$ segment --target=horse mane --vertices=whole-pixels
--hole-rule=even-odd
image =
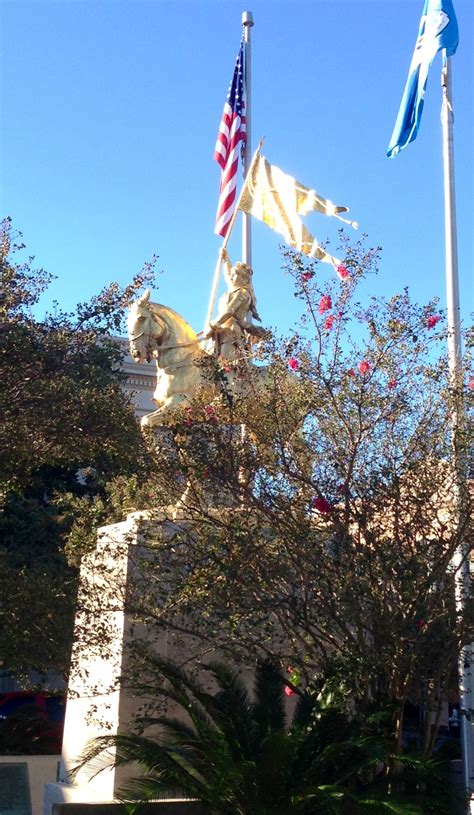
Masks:
[[[153,302],[149,304],[151,309],[156,312],[159,316],[167,322],[171,323],[171,327],[174,326],[179,327],[188,341],[193,341],[197,339],[197,335],[195,331],[183,317],[171,308],[162,304]]]

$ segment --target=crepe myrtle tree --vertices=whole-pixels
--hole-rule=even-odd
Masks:
[[[200,396],[168,416],[159,434],[150,432],[148,440],[152,474],[142,481],[121,478],[109,484],[107,498],[83,507],[68,539],[72,557],[87,547],[96,520],[116,520],[127,509],[155,508],[171,521],[177,500],[179,521],[156,527],[142,562],[136,565],[136,585],[128,599],[130,614],[160,636],[164,627],[179,650],[185,642],[190,657],[220,651],[243,661],[270,655],[289,667],[302,685],[322,677],[359,714],[382,708],[392,711],[392,731],[396,750],[401,748],[405,703],[423,704],[425,727],[421,742],[425,755],[432,752],[447,690],[455,684],[458,652],[472,637],[472,607],[468,597],[461,611],[454,606],[452,556],[461,543],[471,543],[469,484],[458,484],[452,461],[451,411],[464,383],[448,381],[444,319],[436,300],[421,306],[412,303],[407,289],[387,299],[359,294],[377,268],[380,250],[367,248],[364,240],[354,245],[345,244],[345,262],[333,276],[297,253],[284,251],[284,264],[302,308],[301,321],[288,338],[268,337],[253,352],[271,373],[246,397],[238,396],[229,383],[230,362],[218,359]],[[458,454],[466,447],[467,430],[460,426],[456,441]],[[462,491],[460,513],[452,500],[455,485]],[[244,360],[232,373],[252,378]]]
[[[0,298],[0,366],[2,385],[0,400],[1,425],[0,442],[0,667],[18,673],[53,669],[65,674],[68,665],[77,577],[76,570],[67,563],[64,550],[66,534],[71,525],[74,498],[82,494],[98,495],[106,481],[121,473],[131,473],[140,466],[141,439],[130,403],[122,388],[121,363],[123,352],[111,335],[119,333],[125,305],[152,275],[152,262],[124,290],[114,283],[89,302],[80,304],[72,314],[56,310],[40,318],[38,301],[52,279],[44,270],[34,268],[33,258],[27,256],[20,236],[7,218],[0,227],[0,267],[2,282]]]

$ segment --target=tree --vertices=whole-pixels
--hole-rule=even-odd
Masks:
[[[422,762],[413,757],[406,761],[406,773],[401,772],[404,760],[390,755],[383,738],[370,733],[370,723],[365,723],[366,735],[362,734],[358,724],[335,706],[325,707],[314,693],[300,693],[288,727],[286,723],[284,680],[271,662],[258,663],[255,673],[252,699],[240,674],[224,663],[215,662],[203,666],[209,673],[215,686],[211,692],[172,662],[159,659],[147,652],[148,670],[137,690],[149,699],[147,713],[138,720],[141,729],[147,727],[147,734],[136,732],[98,738],[84,756],[81,766],[91,762],[98,771],[108,766],[139,766],[141,774],[131,779],[121,790],[121,799],[129,803],[153,800],[163,795],[183,794],[201,801],[205,809],[219,815],[356,815],[383,813],[402,815],[451,812],[449,793],[440,784],[441,773],[432,762]],[[170,713],[164,715],[158,707],[162,697],[173,706]],[[432,789],[420,791],[421,782],[430,779]]]
[[[303,682],[319,676],[331,677],[360,714],[390,708],[395,749],[401,750],[405,702],[424,705],[423,751],[432,753],[447,687],[455,683],[456,663],[461,647],[472,639],[472,606],[468,598],[462,613],[454,607],[452,556],[462,542],[472,545],[469,485],[460,485],[463,499],[459,518],[452,499],[457,477],[452,463],[451,406],[463,384],[449,382],[444,350],[446,334],[436,300],[420,307],[412,303],[407,290],[387,300],[372,297],[365,307],[357,298],[358,285],[376,268],[379,252],[360,243],[347,249],[340,281],[323,281],[317,265],[292,252],[285,252],[286,267],[303,307],[301,322],[290,338],[272,338],[260,345],[259,357],[271,370],[267,386],[249,399],[238,397],[229,386],[224,363],[216,362],[208,387],[194,401],[168,417],[161,433],[149,439],[150,472],[145,482],[121,480],[109,483],[104,499],[78,514],[70,537],[75,553],[90,545],[93,518],[118,520],[117,509],[154,507],[171,519],[170,508],[187,487],[173,535],[154,536],[137,574],[136,589],[128,599],[130,614],[140,621],[188,639],[197,655],[220,650],[246,663],[250,656],[272,655],[300,672]],[[466,449],[467,433],[458,433],[458,452]]]
[[[121,387],[122,350],[110,335],[119,331],[124,307],[137,289],[150,279],[152,263],[125,290],[113,284],[89,303],[80,304],[73,315],[58,310],[38,320],[33,314],[41,294],[50,282],[49,274],[33,268],[33,257],[22,260],[24,247],[8,219],[2,223],[0,261],[2,284],[0,300],[0,369],[3,387],[0,397],[2,424],[0,442],[0,580],[2,601],[0,615],[0,665],[13,672],[57,670],[66,674],[71,640],[77,571],[67,563],[64,548],[66,533],[71,525],[74,499],[82,494],[99,495],[106,480],[121,473],[130,473],[140,466],[141,439],[131,407]]]

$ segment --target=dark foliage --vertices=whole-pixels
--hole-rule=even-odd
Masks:
[[[123,309],[136,290],[150,277],[151,265],[123,291],[114,283],[89,303],[79,305],[73,315],[58,310],[38,320],[33,311],[50,278],[44,271],[32,268],[33,258],[21,259],[25,248],[7,220],[3,223],[0,238],[1,293],[0,298],[0,414],[2,418],[0,442],[0,665],[14,672],[57,670],[64,675],[68,663],[77,574],[67,563],[64,551],[65,535],[71,527],[74,498],[101,493],[105,481],[122,473],[132,474],[140,457],[141,439],[131,407],[121,387],[120,364],[123,352],[109,334],[120,329]]]
[[[371,732],[368,724],[363,728],[338,707],[325,707],[314,693],[299,692],[292,716],[287,717],[284,692],[285,682],[271,662],[260,663],[256,669],[252,697],[242,674],[217,661],[205,666],[215,687],[210,691],[173,663],[148,654],[149,680],[139,688],[140,695],[164,697],[170,706],[168,715],[150,710],[138,721],[146,733],[105,736],[95,741],[82,762],[92,762],[97,770],[109,765],[124,766],[138,763],[142,774],[132,778],[122,790],[123,801],[141,802],[176,793],[199,799],[216,815],[365,815],[381,813],[404,815],[427,813],[442,815],[452,812],[442,763],[413,756],[392,756],[384,736]],[[116,749],[115,758],[107,757],[107,748]]]

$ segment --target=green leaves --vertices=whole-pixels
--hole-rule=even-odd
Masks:
[[[452,496],[456,478],[451,466],[450,397],[443,335],[427,328],[427,315],[438,311],[435,300],[423,307],[412,302],[406,290],[391,298],[359,297],[357,283],[374,270],[379,262],[379,249],[369,250],[363,241],[345,251],[352,278],[343,282],[292,252],[285,253],[286,267],[304,307],[304,318],[289,338],[270,338],[260,345],[259,360],[269,365],[268,386],[249,399],[204,393],[169,417],[168,446],[159,443],[150,454],[155,463],[147,483],[165,506],[171,504],[187,484],[186,505],[180,509],[185,523],[170,540],[159,534],[153,544],[162,554],[170,591],[165,597],[157,580],[149,579],[147,600],[151,616],[179,634],[184,615],[186,631],[208,648],[209,642],[240,660],[271,653],[306,677],[322,672],[330,679],[337,664],[337,692],[350,697],[358,713],[371,711],[373,701],[402,709],[405,700],[419,702],[421,675],[433,710],[438,706],[438,688],[447,686],[461,646],[470,636],[470,619],[456,620],[450,581],[445,579],[446,569],[461,539],[469,533],[470,496],[466,494],[459,525],[452,523]],[[227,506],[224,512],[211,511],[209,496]],[[323,321],[329,313],[335,318],[331,330],[324,329]],[[297,360],[297,370],[290,375],[288,363]]]
[[[157,710],[163,700],[178,708],[174,717],[161,713],[140,718],[140,725],[152,729],[161,726],[159,737],[128,734],[103,737],[91,745],[82,761],[100,770],[102,753],[109,747],[116,748],[115,765],[123,768],[137,761],[143,773],[128,781],[122,790],[122,800],[130,802],[146,801],[161,795],[183,795],[197,798],[216,815],[378,815],[421,815],[425,813],[450,813],[449,802],[440,792],[441,764],[414,757],[393,757],[384,739],[364,735],[359,724],[336,708],[321,709],[315,695],[300,694],[308,715],[303,716],[299,707],[288,730],[285,725],[283,698],[284,680],[275,666],[268,662],[259,663],[255,670],[253,695],[248,694],[241,675],[226,664],[217,662],[203,667],[215,684],[212,694],[172,662],[158,658],[149,651],[150,668],[158,683],[155,688]],[[139,689],[150,698],[153,684]],[[101,766],[111,763],[106,757]]]
[[[131,406],[122,389],[121,363],[124,351],[108,333],[119,329],[127,301],[150,273],[151,268],[123,290],[114,283],[89,304],[82,304],[73,315],[59,311],[36,320],[32,311],[51,278],[44,271],[34,269],[32,258],[23,259],[23,247],[7,219],[0,230],[0,269],[2,285],[0,300],[0,375],[2,382],[0,397],[1,430],[0,435],[0,593],[3,602],[0,612],[0,660],[12,672],[56,670],[65,675],[69,660],[77,572],[68,566],[64,548],[73,516],[81,505],[83,526],[95,496],[103,495],[104,483],[116,476],[133,473],[141,464],[142,439]]]

